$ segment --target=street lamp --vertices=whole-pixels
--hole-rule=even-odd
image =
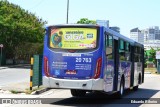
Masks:
[[[67,0],[67,19],[66,23],[68,24],[68,20],[69,8],[69,0]]]

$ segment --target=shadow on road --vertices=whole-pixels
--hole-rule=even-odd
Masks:
[[[139,91],[126,90],[126,92],[123,98],[119,99],[115,97],[118,95],[115,94],[109,95],[101,93],[89,93],[84,97],[78,97],[80,98],[72,97],[68,98],[64,99],[63,97],[63,99],[57,98],[53,99],[53,100],[50,104],[56,105],[67,106],[92,106],[90,105],[95,106],[111,106],[113,107],[120,106],[119,104],[131,107],[135,107],[135,106],[137,107],[141,105],[142,104],[144,103],[133,104],[131,103],[133,100],[138,101],[142,101],[140,100],[144,101],[149,99],[159,91],[159,90],[142,89],[137,90]]]

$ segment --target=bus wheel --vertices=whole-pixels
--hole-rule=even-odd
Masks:
[[[139,74],[138,85],[133,87],[133,90],[136,91],[138,90],[138,87],[141,82],[141,76]]]
[[[71,92],[72,96],[77,97],[81,97],[85,96],[86,92],[85,90],[81,90],[71,89]]]
[[[139,90],[138,89],[138,85],[136,86],[134,86],[133,89],[135,91]]]
[[[122,78],[120,85],[120,89],[117,94],[118,98],[122,98],[122,97],[124,93],[124,82]]]

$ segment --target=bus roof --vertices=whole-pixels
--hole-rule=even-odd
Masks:
[[[129,42],[133,44],[134,44],[135,41],[131,39],[130,39],[127,37],[115,31],[108,28],[104,29],[111,34],[112,34],[117,37]]]
[[[138,46],[143,47],[143,44],[141,44],[123,35],[109,28],[106,28],[105,26],[105,30],[110,33],[117,37],[129,42],[133,45],[134,45]]]
[[[63,26],[61,27],[65,26],[63,27],[72,26],[78,26],[91,27],[99,27],[99,25],[93,24],[59,24],[55,25],[51,25],[47,27],[58,26]]]
[[[106,31],[112,34],[117,37],[129,42],[130,42],[130,44],[142,47],[144,47],[143,44],[141,44],[123,35],[109,28],[102,26],[101,26],[97,24],[59,24],[55,25],[51,25],[47,27],[58,26],[66,27],[69,26],[76,26],[89,27],[104,27]]]

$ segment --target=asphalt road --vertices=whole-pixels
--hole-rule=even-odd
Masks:
[[[88,93],[85,97],[81,98],[76,98],[71,96],[70,91],[70,90],[57,89],[53,89],[39,95],[33,95],[29,96],[25,95],[4,95],[6,96],[14,98],[44,98],[42,101],[43,104],[31,105],[11,105],[7,107],[36,107],[34,106],[41,107],[52,107],[73,106],[98,107],[139,107],[160,107],[160,102],[157,104],[141,104],[139,103],[131,104],[131,100],[138,100],[136,101],[144,100],[144,98],[148,100],[150,100],[150,98],[159,98],[160,101],[160,75],[146,74],[145,75],[145,82],[141,85],[140,86],[138,91],[135,91],[127,90],[123,98],[121,99],[114,99],[116,94],[108,95],[101,93]],[[156,100],[158,99],[154,99]],[[44,104],[45,102],[45,106]]]
[[[28,71],[31,71],[27,68],[8,68],[4,69],[1,69],[0,72],[0,87],[3,87],[8,85],[11,84],[22,82],[29,81],[30,80],[29,76],[30,78],[30,72]]]
[[[128,107],[139,107],[137,106],[146,107],[150,106],[154,107],[155,106],[160,107],[160,102],[159,103],[159,104],[150,105],[152,104],[131,104],[131,100],[135,100],[138,101],[142,100],[143,101],[147,99],[148,100],[151,98],[159,98],[158,100],[160,101],[160,80],[160,75],[146,74],[145,75],[145,79],[143,84],[139,86],[139,91],[127,90],[123,98],[121,99],[114,99],[116,95],[117,94],[108,95],[101,93],[89,93],[85,96],[87,97],[79,98],[72,97],[69,90],[54,90],[50,91],[50,95],[49,93],[41,97],[42,98],[52,98],[54,99],[49,99],[45,101],[45,103],[49,103],[53,106],[93,106],[100,107],[98,106],[104,107],[108,106],[113,107],[119,107],[123,106]],[[150,101],[152,101],[151,99]]]

